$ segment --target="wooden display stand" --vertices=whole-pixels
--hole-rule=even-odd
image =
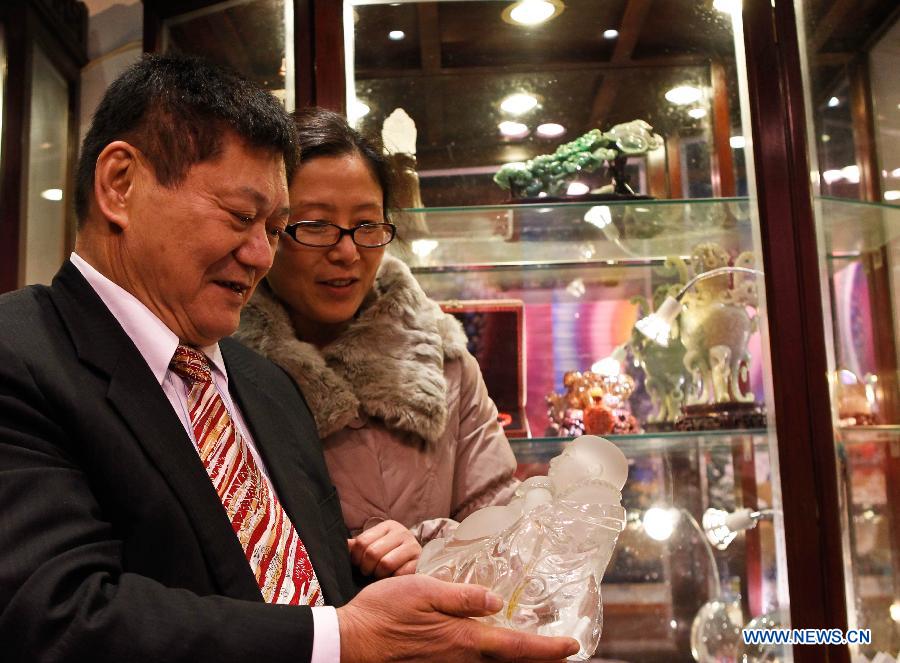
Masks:
[[[460,320],[469,340],[468,348],[478,362],[490,396],[498,408],[500,422],[508,438],[519,438],[530,437],[530,430],[525,411],[526,394],[525,381],[524,328],[524,309],[522,300],[453,300],[440,302],[441,308]]]

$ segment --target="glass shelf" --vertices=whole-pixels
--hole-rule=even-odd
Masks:
[[[409,261],[415,273],[443,273],[475,269],[568,270],[582,268],[640,267],[662,265],[669,256],[689,257],[693,247],[702,242],[713,242],[735,250],[750,250],[750,206],[747,198],[530,203],[461,207],[412,208],[401,210],[396,217],[402,235],[411,245]],[[823,197],[814,200],[825,223],[827,257],[834,260],[849,259],[879,248],[900,237],[900,206]]]
[[[752,438],[755,445],[768,445],[768,429],[755,429],[737,430],[726,430],[682,432],[683,431],[654,432],[631,435],[609,435],[603,436],[615,443],[628,457],[640,457],[650,453],[667,451],[678,452],[730,448],[744,444],[748,438]],[[559,453],[574,437],[537,437],[510,440],[517,457],[541,457],[546,460]]]
[[[828,197],[815,198],[814,202],[817,209],[817,216],[823,221],[827,254],[830,259],[839,259],[856,258],[862,253],[877,250],[900,237],[900,206],[880,203],[875,203]]]
[[[409,256],[405,256],[416,273],[467,271],[473,269],[570,269],[574,267],[641,266],[662,265],[668,257],[689,257],[696,244],[711,241],[738,252],[752,248],[750,201],[746,198],[724,198],[720,199],[654,200],[533,203],[483,206],[406,209],[395,216],[400,235],[408,244]]]

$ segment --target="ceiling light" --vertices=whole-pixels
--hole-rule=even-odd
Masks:
[[[505,9],[501,15],[505,21],[521,25],[530,26],[538,25],[556,17],[563,11],[564,6],[561,0],[519,0]]]
[[[610,40],[618,37],[619,33],[616,29],[608,29],[603,32],[603,37]]]
[[[665,93],[665,98],[672,103],[680,105],[684,105],[694,103],[700,100],[702,96],[701,90],[696,87],[684,85],[673,88]]]
[[[520,122],[508,121],[503,121],[498,126],[500,131],[504,136],[512,138],[521,138],[526,136],[529,132],[528,126]]]
[[[707,114],[706,109],[702,108],[693,108],[688,110],[688,114],[691,118],[698,119],[704,118]]]
[[[828,100],[827,105],[828,107],[832,108],[836,107],[840,105],[840,101],[838,97],[834,96],[833,96]]]
[[[841,169],[841,173],[845,179],[852,183],[857,184],[860,182],[860,168],[856,165],[851,165],[845,167]]]
[[[822,134],[821,137],[821,141],[822,143],[826,143],[830,141],[832,137],[828,134]]]
[[[900,178],[900,168],[896,168],[890,172],[890,176],[896,178]]]
[[[49,201],[61,201],[63,197],[63,193],[62,189],[56,188],[51,188],[41,192],[41,197]]]
[[[523,93],[515,93],[505,98],[501,103],[500,108],[506,112],[515,115],[521,115],[533,109],[538,103],[537,98],[531,94]]]
[[[717,10],[721,12],[733,15],[740,15],[741,11],[741,0],[713,0],[713,7]]]
[[[567,195],[582,195],[588,193],[590,189],[586,184],[579,182],[573,182],[568,185],[567,191]]]
[[[537,105],[537,97],[523,92],[518,92],[510,95],[500,102],[500,109],[513,115],[521,115],[528,112]]]
[[[883,196],[884,200],[889,201],[893,201],[900,200],[900,190],[889,190],[884,192]]]
[[[395,41],[399,41],[404,39],[406,35],[404,31],[400,30],[391,30],[388,35],[389,39]]]
[[[542,137],[551,138],[558,137],[565,133],[566,129],[563,125],[556,123],[546,123],[539,125],[536,129],[536,133]]]
[[[745,148],[746,142],[744,137],[740,135],[730,136],[729,142],[732,149],[741,149]]]
[[[830,185],[839,180],[843,179],[843,175],[840,170],[836,169],[830,169],[823,172],[822,176],[825,182]]]

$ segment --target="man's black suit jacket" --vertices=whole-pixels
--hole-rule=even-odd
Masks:
[[[193,445],[154,376],[125,332],[74,266],[67,261],[50,287],[34,286],[0,297],[0,658],[4,661],[191,661],[266,661],[306,661],[311,655],[313,628],[310,608],[266,605],[262,599],[241,547]],[[228,338],[220,344],[228,372],[230,391],[245,417],[281,501],[307,547],[328,605],[342,605],[354,592],[340,503],[328,476],[312,418],[294,382],[276,366]]]

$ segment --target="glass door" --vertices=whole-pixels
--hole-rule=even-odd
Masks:
[[[43,283],[48,285],[66,256],[68,232],[66,206],[70,200],[67,184],[70,121],[69,106],[70,89],[67,81],[57,70],[39,45],[33,46],[31,80],[30,123],[27,158],[25,241],[25,267],[24,284]]]
[[[803,68],[814,191],[814,203],[826,311],[831,312],[826,338],[830,348],[834,423],[839,486],[841,493],[849,627],[871,629],[872,642],[852,647],[853,654],[871,659],[881,653],[895,657],[900,647],[900,405],[897,332],[900,327],[900,127],[900,23],[894,2],[848,3],[803,1],[795,2]]]
[[[761,250],[741,17],[737,3],[645,2],[448,0],[439,2],[344,2],[349,115],[363,131],[383,136],[406,174],[405,210],[396,216],[401,238],[391,246],[406,260],[426,292],[462,321],[525,477],[546,472],[546,462],[580,432],[601,434],[616,442],[629,458],[631,476],[622,495],[629,518],[603,584],[605,630],[596,656],[619,661],[788,661],[791,648],[743,644],[742,630],[790,627],[778,461]],[[734,513],[747,516],[739,528]]]
[[[293,4],[292,0],[230,0],[163,19],[161,51],[199,55],[218,63],[233,68],[270,91],[283,102],[289,111],[294,109],[295,97],[294,22]]]

